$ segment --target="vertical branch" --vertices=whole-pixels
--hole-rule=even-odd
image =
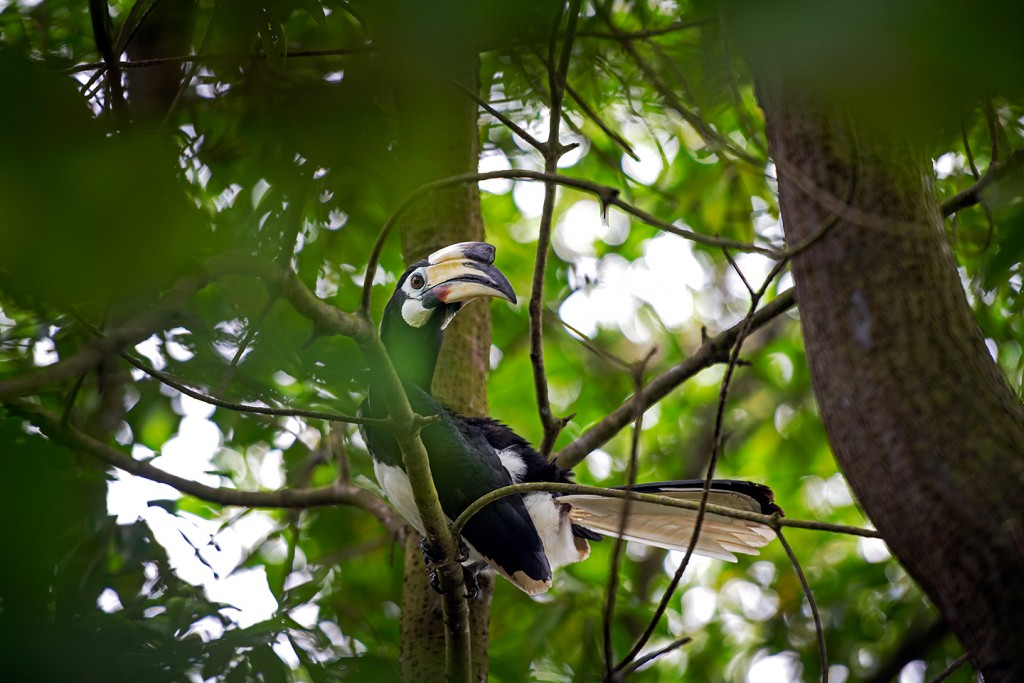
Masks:
[[[415,504],[424,526],[427,540],[432,548],[440,550],[443,559],[436,567],[443,594],[441,598],[446,639],[445,662],[446,680],[450,683],[469,683],[471,672],[471,646],[469,626],[469,610],[465,599],[462,567],[457,558],[459,554],[457,541],[449,530],[448,521],[442,509],[431,473],[429,456],[418,433],[424,422],[414,414],[406,396],[404,388],[378,335],[374,332],[371,337],[356,338],[371,369],[377,373],[377,386],[381,391],[391,422],[392,432],[402,451],[404,470],[408,476]]]
[[[125,101],[121,79],[119,56],[115,49],[112,33],[112,24],[105,0],[90,0],[89,5],[94,39],[98,50],[103,58],[107,80],[107,91],[109,98],[108,104],[118,125],[126,124],[124,108]]]
[[[530,355],[534,372],[534,382],[539,414],[544,432],[540,452],[547,457],[551,452],[556,439],[566,421],[554,416],[551,409],[544,363],[542,321],[543,313],[544,285],[557,185],[547,181],[541,218],[529,306],[530,326]],[[557,173],[557,162],[569,148],[559,143],[559,131],[564,90],[563,86],[570,60],[581,0],[570,0],[567,27],[564,35],[561,55],[556,64],[557,44],[565,6],[560,6],[552,30],[547,61],[551,104],[549,115],[549,127],[548,138],[541,150],[545,159],[545,173],[552,174]]]

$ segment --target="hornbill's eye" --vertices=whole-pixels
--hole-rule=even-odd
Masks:
[[[410,278],[410,284],[413,289],[416,290],[422,289],[425,283],[425,280],[423,275],[419,273],[414,273]]]

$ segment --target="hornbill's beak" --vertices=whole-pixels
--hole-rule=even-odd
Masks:
[[[506,277],[493,265],[494,246],[480,242],[464,242],[446,247],[430,255],[424,274],[430,296],[446,304],[469,301],[476,298],[485,297],[501,298],[513,303],[518,302],[515,293]]]

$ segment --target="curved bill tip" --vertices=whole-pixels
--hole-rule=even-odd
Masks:
[[[437,299],[445,303],[466,302],[476,298],[487,297],[501,298],[515,304],[517,299],[511,284],[501,271],[491,264],[462,259],[457,261],[448,261],[427,267],[428,281],[436,283],[432,289]]]

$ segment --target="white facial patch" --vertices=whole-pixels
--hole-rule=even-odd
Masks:
[[[417,299],[408,299],[402,305],[401,313],[404,320],[408,325],[415,328],[419,328],[427,323],[434,311],[423,306],[421,301]]]

